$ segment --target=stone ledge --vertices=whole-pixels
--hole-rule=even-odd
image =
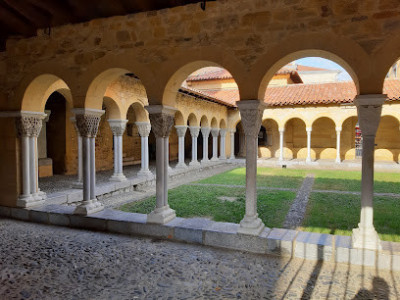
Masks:
[[[297,257],[312,260],[319,260],[372,267],[385,270],[400,271],[400,243],[382,242],[383,250],[379,251],[357,249],[351,248],[351,236],[336,236],[276,228],[271,229],[267,228],[258,236],[251,236],[237,233],[240,224],[216,222],[203,218],[193,218],[189,219],[177,218],[168,223],[163,225],[147,223],[147,214],[130,213],[109,209],[87,216],[74,215],[74,206],[69,206],[52,204],[29,209],[18,208],[0,207],[0,216],[26,221],[62,226],[130,235],[137,235],[154,237],[200,244],[228,249],[232,249],[262,254],[270,254],[282,256]]]

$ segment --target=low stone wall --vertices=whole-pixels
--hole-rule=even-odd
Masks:
[[[383,250],[379,251],[372,250],[356,249],[351,247],[351,236],[339,236],[274,228],[267,228],[258,236],[250,236],[237,233],[240,224],[216,222],[202,218],[195,218],[189,219],[177,218],[164,225],[147,223],[147,214],[130,213],[109,209],[87,216],[74,215],[74,206],[49,205],[38,208],[28,209],[0,207],[0,217],[4,217],[40,223],[130,235],[141,235],[199,244],[216,247],[244,251],[261,254],[295,257],[310,260],[359,265],[385,270],[400,271],[400,243],[382,242]]]

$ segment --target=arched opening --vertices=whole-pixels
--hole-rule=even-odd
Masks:
[[[244,158],[246,154],[245,137],[243,126],[241,120],[236,126],[236,128],[234,140],[235,144],[234,145],[234,153],[236,157],[240,158]]]
[[[400,146],[400,135],[399,120],[393,116],[385,115],[381,117],[378,129],[376,134],[375,143],[376,144],[374,153],[376,161],[382,161],[399,162]]]
[[[356,133],[360,133],[358,123],[358,119],[355,115],[346,119],[342,124],[340,152],[341,160],[352,160],[362,158],[356,152],[356,143],[360,144],[361,140],[359,135]]]
[[[333,120],[327,117],[321,117],[314,121],[312,125],[311,142],[311,148],[315,154],[315,159],[319,160],[320,159],[336,159],[336,135],[335,124]]]
[[[259,136],[258,143],[259,153],[259,157],[266,158],[274,158],[279,157],[279,149],[280,151],[278,124],[275,120],[271,119],[266,119],[262,121],[262,125]]]
[[[307,141],[306,124],[302,119],[298,118],[290,118],[285,124],[284,138],[285,152],[285,159],[306,159],[307,155]]]

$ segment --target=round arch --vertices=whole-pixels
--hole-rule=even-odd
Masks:
[[[218,123],[216,118],[214,116],[211,121],[211,127],[214,128],[218,128]]]
[[[186,125],[186,122],[182,113],[178,110],[175,114],[175,125]]]
[[[342,124],[337,120],[332,119],[330,116],[326,116],[326,114],[319,114],[315,116],[310,120],[311,125],[312,129],[316,123],[322,119],[326,119],[333,123],[334,127],[338,127]]]
[[[104,97],[103,99],[103,103],[106,107],[107,109],[108,119],[118,120],[123,119],[124,119],[124,116],[120,107],[117,101],[110,97]]]
[[[226,121],[223,119],[220,120],[219,128],[224,129],[226,129],[227,125],[226,126]]]
[[[187,120],[189,126],[195,127],[200,125],[198,121],[198,119],[194,113],[190,113]]]
[[[203,115],[200,120],[200,126],[203,127],[209,127],[209,122],[206,116],[204,115]]]

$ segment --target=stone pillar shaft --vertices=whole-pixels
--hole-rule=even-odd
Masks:
[[[311,162],[311,135],[312,129],[311,127],[307,127],[306,129],[307,133],[307,156],[306,161],[307,163]]]
[[[375,137],[377,129],[379,125],[381,115],[382,105],[387,95],[358,95],[354,102],[357,107],[358,118],[363,137],[362,169],[361,190],[361,205],[360,222],[357,228],[353,230],[352,243],[354,248],[377,249],[382,249],[381,243],[373,224],[373,194],[374,172],[374,155]]]
[[[74,188],[83,188],[83,152],[82,137],[76,124],[76,120],[75,117],[71,117],[71,121],[74,125],[77,135],[77,139],[78,149],[77,154],[78,158],[77,175],[77,180],[73,185]]]
[[[225,129],[221,129],[220,132],[220,158],[221,160],[225,160],[226,158],[226,136],[227,130]]]
[[[217,128],[213,128],[212,127],[211,132],[213,139],[213,155],[211,160],[214,161],[218,161],[218,143],[219,129]]]
[[[111,181],[115,181],[120,182],[127,180],[123,173],[123,136],[128,120],[115,120],[109,119],[108,121],[111,129],[113,133],[114,145],[114,173],[110,179]]]
[[[168,176],[169,154],[168,150],[169,146],[169,135],[174,122],[174,117],[176,110],[175,108],[159,105],[145,107],[149,113],[150,120],[153,131],[156,137],[156,206],[153,212],[150,213],[147,217],[147,222],[150,223],[164,224],[170,221],[176,217],[175,211],[170,208],[168,204]]]
[[[202,163],[207,163],[209,162],[208,153],[208,139],[210,132],[211,129],[208,127],[201,127],[201,131],[203,136],[203,158],[201,162]]]
[[[76,207],[75,214],[87,215],[104,209],[104,207],[101,203],[97,201],[95,189],[96,183],[95,151],[95,138],[97,134],[99,124],[104,111],[91,109],[74,109],[76,125],[82,138],[83,170],[83,199],[82,204]]]
[[[340,140],[341,136],[341,132],[342,128],[340,127],[336,127],[336,158],[335,162],[338,163],[342,162],[341,161],[340,154],[340,147],[341,143]]]
[[[284,157],[283,152],[284,136],[284,130],[285,132],[284,128],[280,128],[279,130],[280,138],[280,148],[279,161],[283,161]]]
[[[257,177],[257,170],[258,134],[261,127],[262,117],[265,106],[264,102],[257,100],[248,100],[246,101],[241,101],[237,102],[240,112],[243,127],[246,138],[245,137],[246,145],[246,212],[244,217],[240,224],[238,232],[243,234],[258,235],[262,232],[265,226],[262,221],[258,218],[257,209],[257,191],[256,187]]]
[[[185,157],[185,136],[187,128],[187,126],[185,125],[177,125],[175,126],[178,137],[178,161],[177,168],[185,168],[187,167],[184,161]]]
[[[199,164],[197,155],[198,147],[198,136],[200,131],[200,127],[196,126],[189,126],[190,133],[192,138],[192,159],[189,165],[192,166],[198,166]]]
[[[235,149],[235,135],[236,129],[231,129],[230,132],[230,138],[231,146],[230,159],[235,159],[234,151]]]
[[[139,134],[141,138],[141,168],[139,172],[138,171],[138,176],[150,178],[154,176],[153,175],[149,169],[149,156],[148,139],[151,129],[151,124],[148,122],[137,122],[135,123],[138,129]]]

